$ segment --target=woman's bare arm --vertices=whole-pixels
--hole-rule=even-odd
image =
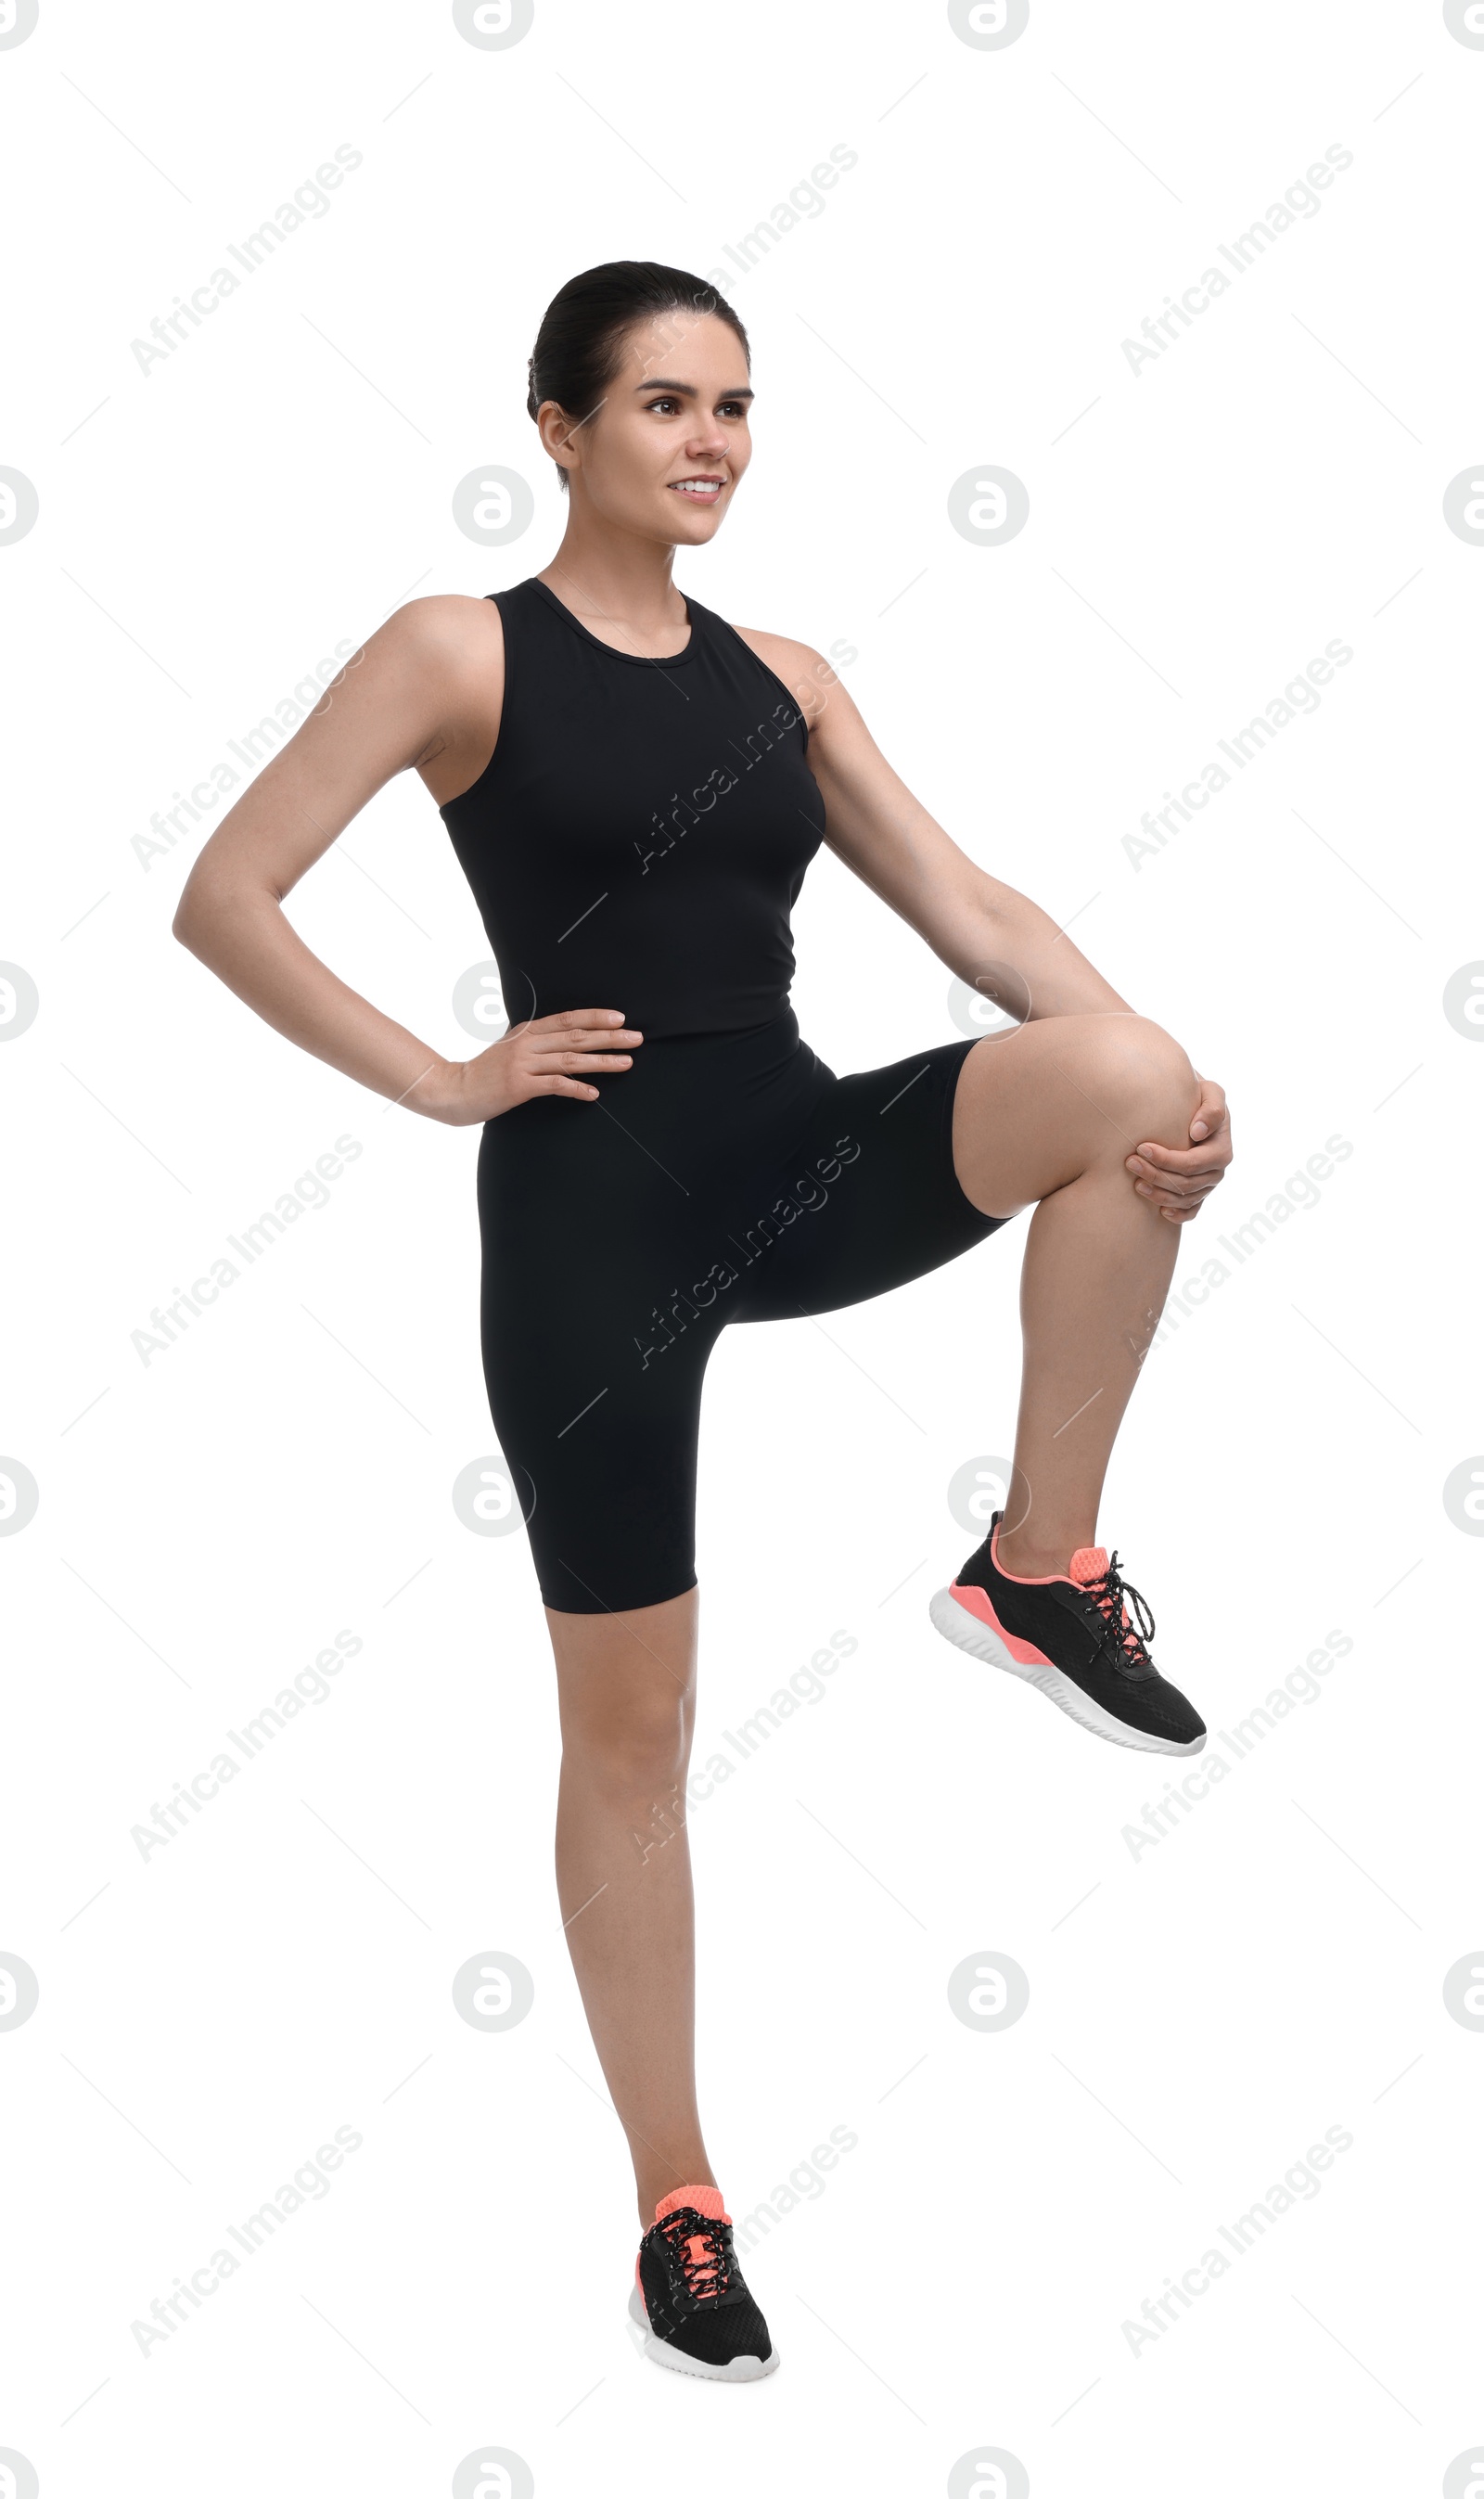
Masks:
[[[853,698],[821,654],[786,637],[751,631],[742,636],[790,691],[810,726],[809,763],[825,803],[827,844],[861,880],[907,922],[953,973],[1021,1021],[1069,1015],[1135,1013],[1041,907],[972,861],[913,795],[879,749]],[[1212,1079],[1201,1078],[1202,1093],[1190,1132],[1199,1150],[1155,1148],[1164,1168],[1184,1178],[1226,1165],[1231,1152],[1225,1094]]]
[[[573,1079],[572,1066],[626,1068],[631,1059],[592,1055],[629,1036],[617,1010],[588,1009],[526,1023],[468,1062],[447,1060],[344,983],[301,939],[282,911],[282,900],[378,790],[399,772],[417,765],[441,801],[476,780],[497,741],[503,683],[503,645],[494,602],[448,595],[416,600],[396,611],[350,660],[310,715],[218,825],[190,871],[174,923],[175,935],[264,1020],[297,1045],[382,1095],[450,1125],[490,1119],[539,1090],[596,1099],[596,1088]]]
[[[987,963],[1011,967],[1026,985],[1030,1019],[1071,1014],[1135,1012],[1035,902],[976,865],[912,794],[880,750],[848,691],[819,653],[784,637],[751,632],[745,637],[792,692],[810,724],[809,763],[826,804],[826,843],[864,883],[915,928],[940,959],[971,987]],[[1004,1001],[1023,1021],[1025,1009]]]

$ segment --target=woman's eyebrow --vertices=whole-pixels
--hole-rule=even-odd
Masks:
[[[700,396],[694,386],[661,377],[643,381],[633,387],[640,392],[664,390],[673,394],[694,399]],[[749,385],[734,389],[718,393],[719,398],[752,401],[757,395]]]

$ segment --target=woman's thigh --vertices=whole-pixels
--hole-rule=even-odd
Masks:
[[[973,1205],[958,1179],[953,1156],[954,1097],[961,1072],[979,1044],[966,1041],[930,1048],[887,1065],[835,1079],[788,1161],[775,1168],[758,1193],[756,1216],[732,1236],[739,1276],[728,1297],[727,1318],[746,1322],[822,1313],[871,1298],[928,1273],[984,1241],[1003,1219]]]
[[[699,1406],[707,1359],[721,1323],[716,1291],[698,1265],[694,1221],[683,1193],[613,1122],[593,1123],[588,1106],[576,1108],[585,1127],[525,1118],[528,1112],[568,1112],[569,1103],[534,1101],[486,1129],[480,1159],[479,1204],[482,1241],[481,1336],[491,1414],[527,1527],[543,1601],[554,1610],[575,1613],[624,1611],[666,1602],[694,1584],[694,1523]]]

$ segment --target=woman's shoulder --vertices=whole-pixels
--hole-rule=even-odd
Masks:
[[[437,690],[456,715],[470,707],[481,717],[492,697],[498,706],[505,677],[505,642],[500,614],[493,599],[446,592],[414,599],[394,609],[367,644],[368,656],[374,655],[384,672]]]
[[[447,592],[411,600],[393,611],[368,644],[367,657],[374,653],[388,691],[418,688],[426,715],[436,724],[433,739],[417,759],[417,767],[436,803],[442,805],[468,789],[486,768],[499,735],[505,697],[505,649],[500,614],[493,599]]]
[[[736,626],[732,629],[751,651],[792,695],[809,728],[813,729],[823,714],[828,690],[838,682],[834,666],[819,651],[797,639],[758,629]]]
[[[486,666],[491,649],[503,650],[501,618],[494,598],[444,592],[411,600],[392,611],[379,633],[382,639],[411,656],[456,663],[468,657]]]

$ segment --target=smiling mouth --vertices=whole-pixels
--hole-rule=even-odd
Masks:
[[[678,492],[697,501],[714,502],[728,481],[718,476],[703,476],[671,481],[668,491]]]

